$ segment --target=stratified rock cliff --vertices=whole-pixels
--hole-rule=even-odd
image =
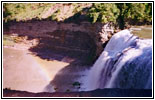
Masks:
[[[63,22],[47,21],[32,21],[34,20],[27,22],[11,22],[5,26],[4,27],[4,34],[17,34],[20,36],[27,36],[33,38],[39,38],[40,42],[39,47],[43,44],[43,45],[56,51],[62,51],[67,53],[69,52],[73,52],[74,54],[78,54],[84,56],[84,57],[87,61],[91,61],[97,58],[103,50],[103,49],[107,42],[114,33],[114,28],[111,23],[104,24],[98,23],[93,24],[89,22],[80,22],[77,24],[73,22],[69,22],[67,23]],[[85,57],[88,57],[88,59],[86,58]],[[6,28],[7,26],[7,30]]]

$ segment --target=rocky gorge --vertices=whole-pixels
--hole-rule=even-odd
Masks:
[[[19,37],[23,36],[27,37],[25,41],[33,41],[31,42],[27,42],[28,45],[30,45],[27,49],[29,50],[29,52],[36,56],[37,56],[42,59],[46,59],[47,61],[56,60],[69,63],[70,64],[70,68],[65,70],[60,71],[58,75],[59,77],[60,73],[68,72],[72,71],[73,73],[79,70],[87,69],[91,66],[101,53],[104,49],[104,48],[112,36],[113,35],[115,34],[115,30],[113,26],[109,24],[102,24],[98,23],[94,24],[90,24],[89,22],[82,22],[81,24],[69,23],[59,23],[47,21],[33,21],[35,22],[30,22],[10,23],[9,26],[4,30],[4,34],[11,35],[15,35]],[[62,78],[66,78],[67,79],[68,75],[66,76],[65,77],[63,73],[60,79],[56,81],[55,79],[49,83],[46,87],[44,92],[52,92],[52,93],[36,93],[26,92],[22,92],[22,90],[18,91],[11,90],[6,88],[3,92],[4,97],[13,97],[11,96],[20,97],[24,96],[33,97],[38,97],[43,96],[54,97],[58,96],[59,97],[63,96],[72,97],[82,97],[80,96],[89,97],[96,96],[100,97],[100,96],[104,97],[111,96],[116,96],[118,97],[119,95],[124,97],[137,96],[151,96],[151,89],[143,90],[136,89],[136,91],[134,94],[130,94],[135,90],[129,89],[108,89],[96,90],[87,92],[83,92],[82,85],[79,88],[81,92],[80,93],[78,89],[71,89],[72,87],[68,89],[60,86],[65,83],[63,83]],[[52,84],[55,87],[59,87],[59,89],[54,88],[54,94],[52,89],[50,89]],[[22,47],[20,45],[16,47],[14,46],[16,48]],[[52,54],[57,54],[60,56],[54,55]],[[83,84],[85,83],[80,83],[76,82],[79,84]],[[119,90],[119,93],[115,92]],[[71,74],[71,76],[74,75],[75,74]],[[63,92],[64,93],[59,93],[59,92]],[[106,94],[103,92],[107,92]],[[37,40],[37,42],[34,41]],[[71,60],[74,59],[73,61]],[[85,68],[83,67],[86,66]]]
[[[64,51],[68,52],[72,51],[74,52],[83,53],[89,55],[88,58],[92,58],[90,59],[93,60],[97,58],[100,54],[104,48],[106,44],[110,38],[114,33],[114,26],[110,23],[104,24],[98,23],[92,24],[89,22],[80,22],[79,24],[73,23],[64,23],[52,21],[31,21],[29,22],[10,23],[5,26],[10,27],[7,29],[6,30],[4,25],[4,34],[16,34],[20,36],[27,36],[30,38],[35,38],[39,39],[39,48],[42,44],[43,45],[52,49],[55,50],[60,49],[57,51]]]
[[[122,4],[113,3],[113,4],[105,3],[101,4],[85,3],[46,3],[48,4],[40,3],[35,4],[5,4],[4,6],[3,33],[3,85],[2,83],[4,97],[152,97],[152,91],[152,69],[152,26],[131,26],[128,24],[139,25],[137,23],[151,23],[151,4],[130,4],[126,3]],[[136,12],[132,9],[136,7],[146,7],[147,11],[148,12],[142,11],[143,19],[139,20],[142,16],[137,15],[133,15],[134,17],[130,19],[129,13]],[[129,15],[124,16],[125,13]],[[142,34],[145,36],[141,38]],[[123,12],[124,10],[128,12]]]

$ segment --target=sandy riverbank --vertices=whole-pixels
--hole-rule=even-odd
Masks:
[[[71,64],[61,61],[51,60],[49,61],[45,60],[33,55],[27,50],[19,50],[11,48],[8,48],[4,47],[3,50],[3,88],[9,88],[15,90],[20,90],[32,92],[45,92],[43,91],[50,92],[55,91],[53,88],[56,88],[56,91],[62,91],[66,91],[67,89],[71,91],[77,91],[76,87],[73,87],[72,84],[79,78],[83,75],[82,71],[83,69],[81,71],[77,65],[74,69],[73,67],[75,66],[68,66]],[[66,59],[68,58],[63,58]]]

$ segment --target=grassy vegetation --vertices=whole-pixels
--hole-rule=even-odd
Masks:
[[[91,5],[93,4],[89,3],[65,3],[67,4],[62,4],[61,6],[57,8],[58,7],[54,7],[56,8],[56,11],[49,16],[48,19],[58,21],[65,21],[66,19],[70,19],[69,18],[74,16],[75,17],[78,12],[80,16],[82,14],[82,10],[85,8],[90,6]]]
[[[3,37],[3,45],[6,46],[12,46],[16,44],[14,43],[21,43],[27,38],[24,36],[18,36],[8,35],[4,34]]]
[[[13,37],[12,37],[8,35],[3,35],[3,45],[8,46],[13,46],[15,42]]]
[[[52,3],[4,3],[3,6],[4,12],[4,16],[3,20],[6,22],[11,20],[22,21],[20,20],[25,21],[30,20],[34,18],[39,19],[41,19],[43,14],[52,6],[56,4]]]
[[[93,23],[98,22],[104,23],[111,22],[119,25],[122,30],[127,24],[134,24],[138,23],[145,24],[151,24],[152,20],[152,4],[150,3],[92,3],[67,3],[63,4],[63,3],[58,4],[54,3],[4,3],[3,6],[3,10],[4,15],[3,20],[6,22],[12,20],[21,21],[25,21],[33,19],[39,19],[41,20],[43,15],[53,6],[53,9],[55,9],[55,11],[49,15],[48,16],[49,20],[63,21],[66,19],[79,13],[79,17],[81,15],[85,15],[89,20],[89,21]],[[89,8],[87,11],[83,11],[83,7],[84,8],[88,7],[89,4]],[[68,5],[68,9],[64,8]]]
[[[40,19],[40,20],[43,19],[43,16],[45,13],[48,13],[49,8],[52,8],[52,6],[56,5],[56,3],[5,3],[3,4],[3,9],[4,11],[3,11],[4,16],[3,19],[5,22],[11,21],[11,20],[16,20],[16,21],[27,21],[27,20],[31,20],[31,19]],[[61,4],[57,4],[59,7],[57,7],[57,6],[53,7],[54,10],[57,10],[52,13],[51,13],[51,15],[48,15],[48,19],[50,19],[50,20],[56,20],[56,21],[60,21],[60,18],[59,17],[62,17],[64,20],[66,18],[69,18],[65,16],[68,16],[70,13],[68,13],[68,12],[72,12],[72,17],[76,13],[80,12],[85,7],[85,5],[87,5],[87,3],[86,4],[80,4],[80,3],[65,3],[65,4],[62,4],[62,6],[60,6]],[[70,8],[68,12],[67,13],[64,13],[63,8],[64,6],[72,6],[72,8],[71,9]],[[62,16],[59,16],[64,13],[65,15]],[[65,14],[68,14],[68,15]],[[67,9],[68,10],[68,9]]]

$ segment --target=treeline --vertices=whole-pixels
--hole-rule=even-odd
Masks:
[[[63,5],[73,5],[74,9],[73,8],[73,12],[76,16],[76,13],[83,15],[85,15],[92,23],[99,22],[104,23],[111,22],[117,24],[123,29],[126,25],[131,24],[141,23],[142,24],[151,24],[152,22],[152,3],[93,3],[86,11],[80,8],[80,3],[76,4],[77,3],[66,3]],[[13,20],[19,21],[23,21],[32,20],[33,18],[41,20],[44,13],[48,11],[48,9],[52,7],[56,3],[4,3],[3,6],[3,20],[6,22]],[[56,17],[61,11],[61,9],[59,9],[55,12],[50,14],[49,19],[51,15],[52,17],[50,20],[53,20],[58,18],[52,18],[54,17],[52,16]]]
[[[150,3],[104,3],[102,4],[93,4],[93,5],[89,10],[87,15],[90,17],[92,22],[94,23],[98,21],[99,22],[107,23],[108,22],[112,22],[117,23],[115,22],[119,23],[120,27],[120,28],[124,28],[125,25],[130,24],[140,23],[145,24],[150,24],[152,21],[152,4]]]

